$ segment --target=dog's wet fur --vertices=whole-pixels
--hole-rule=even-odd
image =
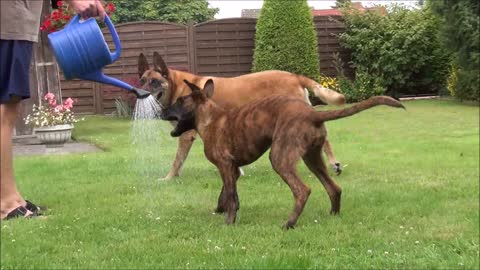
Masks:
[[[309,187],[301,180],[296,168],[298,162],[302,158],[310,170],[322,183],[330,197],[332,214],[338,214],[340,210],[341,194],[341,189],[328,174],[326,166],[322,157],[322,149],[326,136],[324,122],[349,116],[378,105],[386,105],[399,108],[404,108],[402,104],[392,98],[384,96],[373,97],[367,100],[341,110],[318,112],[301,99],[289,96],[273,96],[264,98],[232,110],[227,110],[214,102],[211,98],[214,92],[214,84],[213,80],[208,80],[202,89],[188,81],[184,81],[192,90],[192,94],[178,98],[176,102],[162,112],[162,119],[179,122],[170,135],[177,136],[194,128],[201,137],[204,143],[204,150],[206,157],[219,169],[223,182],[223,186],[218,201],[216,211],[220,213],[226,212],[226,223],[231,224],[235,222],[239,203],[236,184],[239,174],[239,167],[252,163],[260,157],[271,147],[270,160],[273,168],[289,186],[293,194],[295,201],[293,212],[289,216],[284,228],[293,228],[306,203],[311,191]]]

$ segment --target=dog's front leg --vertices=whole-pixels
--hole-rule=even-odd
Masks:
[[[184,132],[179,138],[177,151],[175,159],[173,163],[170,171],[167,175],[167,176],[162,179],[164,180],[168,180],[179,175],[180,170],[188,154],[195,139],[197,134],[195,130],[189,130],[191,131]]]
[[[221,192],[219,196],[217,206],[215,210],[216,213],[224,213],[226,210],[226,199],[224,191],[225,188],[223,184]]]
[[[227,212],[226,221],[227,224],[231,224],[235,223],[236,217],[236,213],[239,208],[239,200],[237,190],[236,183],[240,174],[238,168],[232,164],[225,164],[222,166],[218,166],[222,178],[223,184],[222,190],[219,199],[219,204],[216,210],[222,210]]]
[[[225,213],[227,208],[227,197],[225,196],[224,189],[225,189],[223,185],[222,188],[222,189],[218,199],[218,203],[216,208],[215,211],[217,213]],[[236,198],[237,202],[236,209],[238,212],[240,204],[238,198],[238,194],[236,194]]]

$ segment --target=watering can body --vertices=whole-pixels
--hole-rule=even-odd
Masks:
[[[55,56],[67,80],[78,78],[86,80],[94,81],[119,87],[126,90],[132,91],[139,97],[146,97],[150,93],[134,87],[118,79],[104,75],[102,69],[107,65],[111,64],[119,58],[121,53],[121,44],[117,33],[109,17],[105,14],[105,22],[112,36],[115,47],[115,51],[111,52],[105,40],[102,32],[95,19],[90,18],[80,23],[80,16],[76,15],[62,30],[49,34],[48,37]]]

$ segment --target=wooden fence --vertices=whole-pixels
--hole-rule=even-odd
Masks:
[[[256,19],[252,18],[230,18],[211,21],[194,25],[183,25],[159,22],[139,22],[122,24],[115,26],[122,42],[122,53],[120,59],[113,64],[105,68],[105,74],[133,83],[138,79],[137,64],[138,55],[144,52],[151,64],[153,52],[157,52],[162,56],[169,67],[187,71],[202,75],[230,77],[249,73],[252,67]],[[129,99],[127,92],[111,86],[79,80],[65,81],[62,76],[61,84],[62,96],[75,98],[78,100],[75,110],[80,113],[95,114],[102,114],[111,113],[115,107],[115,98]],[[333,63],[333,54],[339,52],[345,60],[349,56],[341,49],[336,34],[344,32],[344,25],[336,17],[336,21],[329,17],[315,17],[314,21],[317,34],[321,69],[322,73],[334,77],[336,73]],[[113,50],[112,41],[107,29],[103,29],[106,39]]]

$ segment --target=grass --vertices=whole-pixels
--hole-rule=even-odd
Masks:
[[[292,195],[287,186],[271,169],[267,155],[245,169],[246,175],[239,180],[240,209],[236,225],[226,227],[222,216],[212,214],[222,182],[214,167],[204,158],[202,143],[197,140],[179,178],[168,182],[156,180],[167,173],[175,152],[177,142],[168,136],[171,126],[164,122],[143,146],[132,145],[130,135],[131,121],[104,117],[88,117],[87,121],[77,124],[74,135],[76,139],[96,143],[106,151],[99,153],[41,157],[20,157],[15,160],[16,177],[20,189],[27,198],[49,207],[47,219],[17,220],[1,223],[1,269],[59,269],[72,268],[91,269],[110,268],[138,269],[157,268],[181,269],[216,268],[282,269],[289,268],[379,268],[466,269],[479,268],[479,107],[467,105],[448,100],[404,101],[407,111],[384,107],[378,107],[349,118],[328,123],[329,136],[338,159],[347,165],[343,174],[334,178],[343,189],[341,216],[329,216],[329,200],[324,189],[303,164],[298,165],[301,174],[313,191],[295,230],[282,231],[281,227],[293,206]]]

